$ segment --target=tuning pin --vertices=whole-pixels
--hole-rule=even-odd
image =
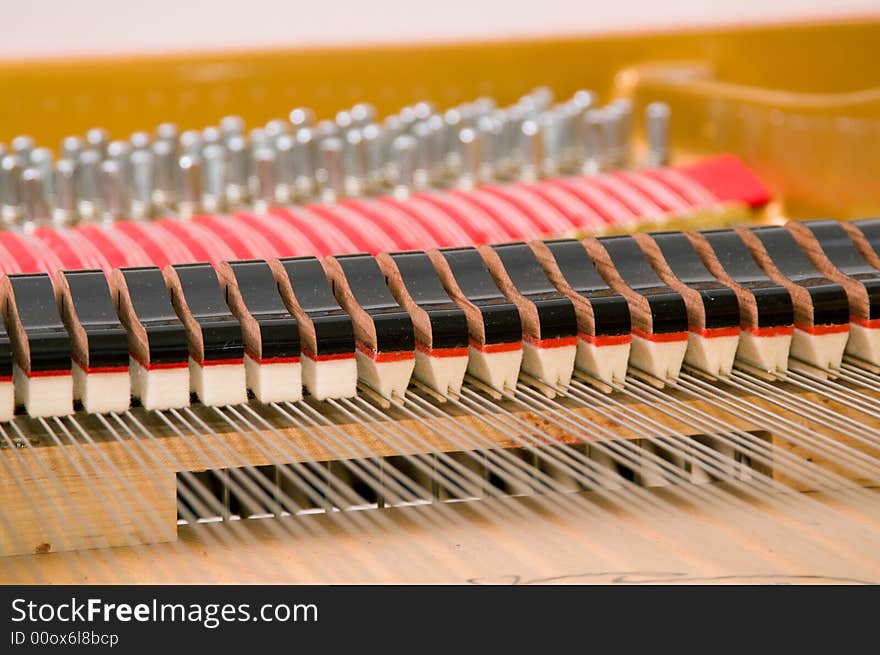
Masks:
[[[354,121],[350,112],[346,110],[340,110],[335,117],[335,123],[341,133],[344,133],[348,130],[354,127]]]
[[[599,109],[591,109],[584,112],[581,121],[581,133],[580,137],[582,149],[582,173],[593,175],[600,173],[604,165],[605,141],[604,111]]]
[[[615,108],[617,113],[616,121],[618,134],[617,137],[617,156],[615,160],[615,166],[622,167],[628,166],[630,161],[630,150],[632,126],[632,106],[631,102],[625,99],[618,99],[613,102],[611,106]]]
[[[427,188],[430,182],[430,173],[432,165],[431,140],[432,132],[431,127],[428,122],[423,120],[415,124],[412,129],[411,133],[416,145],[416,152],[414,160],[414,167],[412,173],[412,180],[409,186],[416,191],[421,191]]]
[[[583,89],[575,92],[570,101],[569,104],[576,108],[580,114],[597,106],[598,99],[596,94],[592,91]]]
[[[22,158],[14,153],[3,157],[0,161],[0,209],[3,221],[7,226],[15,223],[21,218],[21,179],[23,168]]]
[[[206,212],[221,212],[225,211],[227,186],[226,175],[226,149],[218,143],[214,143],[205,147],[202,152],[203,174],[203,188],[202,203]]]
[[[538,121],[528,120],[523,122],[521,129],[522,137],[522,159],[521,176],[526,181],[533,181],[543,176],[546,157],[544,135],[542,126]]]
[[[315,115],[312,109],[304,107],[292,109],[289,115],[289,120],[294,130],[297,130],[304,127],[309,128],[313,126],[315,122]]]
[[[226,200],[229,206],[236,207],[246,204],[250,198],[249,180],[250,176],[250,153],[246,139],[240,135],[233,135],[227,141],[227,158],[226,181]]]
[[[175,145],[176,149],[179,137],[179,131],[177,125],[169,122],[159,124],[155,131],[157,140],[162,141],[167,141]]]
[[[152,149],[136,149],[130,156],[131,202],[131,218],[136,219],[142,219],[149,218],[152,214],[154,182],[154,156]]]
[[[201,135],[201,151],[210,146],[215,145],[223,146],[225,139],[221,129],[216,126],[208,126],[203,129]]]
[[[398,113],[398,117],[400,121],[401,129],[401,133],[409,133],[412,127],[419,119],[413,106],[403,106]]]
[[[257,150],[254,155],[254,170],[257,181],[255,197],[255,210],[259,213],[265,213],[269,207],[275,204],[276,200],[276,155],[274,149],[265,147]]]
[[[275,139],[284,134],[288,134],[290,131],[290,126],[289,122],[283,119],[274,119],[267,122],[264,128],[269,144],[274,143]]]
[[[556,169],[565,172],[571,172],[579,170],[582,164],[583,154],[581,140],[579,136],[581,125],[581,119],[582,113],[579,107],[571,101],[557,107],[553,113],[558,123],[558,130],[556,136],[555,150],[556,154]]]
[[[507,173],[510,176],[515,176],[522,163],[522,125],[526,118],[526,111],[521,105],[517,104],[503,110],[506,118],[504,140],[508,166]]]
[[[61,159],[67,159],[73,162],[76,162],[80,154],[84,149],[84,140],[76,136],[66,136],[62,141],[60,151],[61,155],[60,156]]]
[[[174,205],[175,198],[176,157],[176,142],[162,139],[153,143],[151,149],[153,157],[153,183],[152,202],[156,215],[161,215]]]
[[[496,178],[496,171],[503,133],[503,125],[493,116],[487,115],[480,118],[477,123],[477,129],[479,136],[480,147],[479,152],[478,179],[482,182],[487,182]]]
[[[89,149],[82,152],[77,160],[76,173],[77,208],[79,214],[82,219],[88,221],[96,218],[98,212],[99,168],[102,158],[98,151]]]
[[[651,167],[665,166],[668,162],[668,140],[670,113],[670,107],[664,102],[655,102],[648,105],[645,110],[646,131],[648,144],[647,165]]]
[[[346,133],[344,146],[345,194],[348,198],[362,195],[364,191],[367,165],[366,144],[360,129],[351,129]]]
[[[52,151],[48,148],[42,147],[32,150],[30,157],[30,166],[38,170],[41,178],[45,194],[47,199],[51,198],[51,184],[53,165],[53,156]]]
[[[276,200],[281,204],[287,204],[294,201],[296,194],[296,172],[295,168],[296,146],[295,138],[287,134],[283,134],[278,137],[275,142],[276,163],[275,167],[276,183]]]
[[[201,210],[202,188],[202,169],[200,156],[186,154],[179,158],[177,169],[177,213],[180,218],[188,219]]]
[[[315,154],[316,148],[313,133],[310,128],[303,127],[296,132],[295,139],[294,159],[295,193],[298,198],[309,198],[315,194],[316,180]]]
[[[401,199],[405,199],[411,191],[413,186],[413,176],[415,171],[417,151],[417,143],[416,138],[410,135],[402,135],[394,138],[390,149],[395,171],[394,195]]]
[[[530,94],[529,94],[532,99],[538,106],[540,111],[545,111],[554,103],[554,93],[548,86],[539,86],[532,90]]]
[[[188,155],[199,156],[203,145],[202,135],[200,131],[196,130],[187,130],[181,134],[179,139],[180,151],[183,155]]]
[[[20,157],[23,162],[29,162],[31,151],[35,148],[35,143],[32,137],[25,135],[15,136],[11,142],[12,152]]]
[[[106,223],[111,223],[125,218],[128,211],[129,201],[123,168],[118,161],[110,159],[101,162],[99,169],[99,187],[102,212],[102,220]]]
[[[321,188],[323,202],[333,202],[342,197],[344,192],[343,145],[340,139],[331,137],[323,139],[319,146],[320,168],[318,172],[318,181]]]
[[[453,108],[446,111],[443,115],[443,119],[445,127],[446,140],[445,153],[445,168],[451,176],[456,177],[461,169],[461,164],[459,156],[459,134],[464,126],[464,120],[461,110],[457,108]]]
[[[219,123],[221,132],[223,136],[224,141],[228,141],[232,136],[242,136],[245,131],[245,122],[241,117],[233,115],[229,115],[222,118]]]
[[[446,126],[442,117],[437,114],[433,114],[426,122],[429,130],[428,133],[428,181],[429,185],[443,186],[445,182],[446,172]]]
[[[458,154],[459,168],[460,172],[458,182],[459,187],[466,189],[473,188],[478,182],[479,175],[480,153],[480,147],[479,136],[475,129],[467,127],[461,130],[458,134],[457,148]]]
[[[416,122],[426,120],[431,116],[437,113],[437,109],[435,104],[429,101],[421,101],[412,106],[412,110],[415,116]]]
[[[492,97],[479,97],[471,104],[477,116],[477,120],[485,116],[487,116],[495,112],[497,108],[497,103]]]
[[[108,143],[109,143],[109,135],[107,131],[101,128],[91,128],[86,134],[86,142],[88,149],[96,151],[101,158],[105,157]]]
[[[383,123],[384,139],[384,157],[385,161],[384,170],[384,175],[386,179],[393,180],[394,174],[394,164],[393,143],[397,136],[403,135],[405,131],[404,123],[398,115],[392,114],[387,117]]]
[[[543,136],[544,160],[541,166],[541,175],[550,176],[565,168],[570,152],[569,148],[570,134],[569,114],[561,107],[543,113],[539,121]]]
[[[149,150],[152,142],[152,139],[149,133],[144,131],[137,131],[139,132],[132,133],[128,139],[133,151]]]
[[[364,126],[361,131],[364,143],[366,162],[366,169],[365,173],[367,192],[378,192],[385,183],[385,152],[384,135],[381,127],[373,123]]]
[[[24,210],[23,215],[23,228],[27,233],[38,227],[46,226],[49,222],[49,214],[43,177],[37,168],[26,168],[21,175],[21,192]]]
[[[371,103],[357,103],[351,110],[351,115],[354,125],[358,127],[364,127],[377,121],[378,114],[376,109]]]
[[[127,190],[129,182],[129,160],[133,149],[128,141],[117,140],[108,144],[106,154],[107,159],[114,161],[118,164],[121,183]]]
[[[621,141],[623,128],[622,127],[623,116],[619,107],[613,104],[607,106],[602,109],[602,122],[603,128],[602,132],[604,149],[602,161],[603,167],[610,168],[617,168],[621,166],[624,158],[622,151],[622,146]]]
[[[60,159],[55,163],[52,177],[53,189],[53,205],[52,220],[55,225],[61,227],[69,226],[77,221],[76,167],[75,161],[70,159]]]

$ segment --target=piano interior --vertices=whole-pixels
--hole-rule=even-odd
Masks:
[[[880,148],[880,76],[868,62],[880,35],[880,22],[864,20],[597,37],[1,63],[0,78],[15,93],[0,103],[0,301],[0,579],[5,583],[773,583],[880,582],[880,218],[880,188],[872,174]]]

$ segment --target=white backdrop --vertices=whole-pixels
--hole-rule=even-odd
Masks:
[[[166,0],[0,0],[0,58],[23,58],[77,54],[137,53],[242,48],[262,48],[370,42],[477,39],[554,34],[644,30],[650,28],[673,29],[710,25],[880,15],[880,0],[742,0],[722,2],[718,0],[513,0],[369,0],[216,0],[206,1]]]

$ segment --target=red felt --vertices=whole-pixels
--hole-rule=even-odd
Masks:
[[[757,175],[743,162],[732,154],[722,154],[702,160],[696,163],[678,167],[676,169],[708,190],[721,201],[742,202],[753,208],[757,208],[767,204],[770,199],[770,191]]]

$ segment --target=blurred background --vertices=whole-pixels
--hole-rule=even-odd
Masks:
[[[61,57],[71,55],[110,55],[234,49],[295,48],[311,46],[488,39],[561,35],[572,35],[775,22],[829,20],[865,17],[880,14],[880,0],[740,0],[721,2],[714,0],[677,0],[662,2],[655,0],[543,0],[537,3],[518,0],[445,0],[441,2],[417,2],[413,0],[373,0],[369,2],[284,0],[241,0],[120,2],[116,0],[35,0],[28,2],[0,1],[0,58]]]

